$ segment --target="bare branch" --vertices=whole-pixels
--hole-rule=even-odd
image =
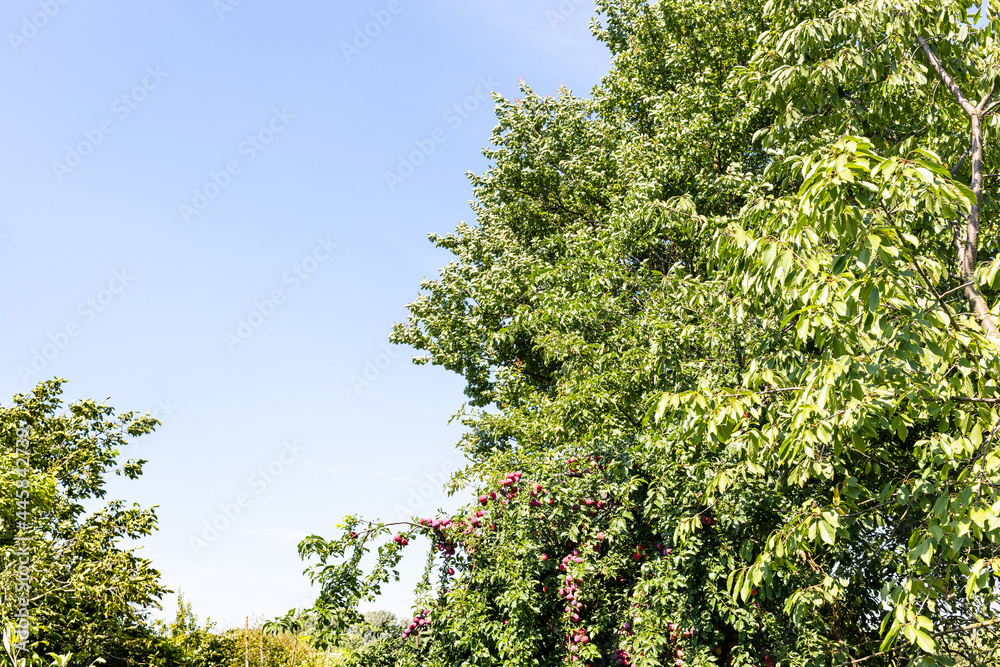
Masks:
[[[958,161],[950,171],[950,175],[954,178],[964,162],[970,151],[972,147],[971,142]]]
[[[990,101],[994,94],[997,85],[993,83],[990,90],[984,98],[979,103],[976,108],[979,113],[982,114],[987,105]]]
[[[960,331],[953,312],[947,304],[942,295],[938,294],[931,281],[921,267],[919,261],[915,260],[911,263],[924,282],[928,290],[930,290],[947,316],[951,326],[956,332]]]
[[[962,403],[994,404],[1000,404],[1000,398],[989,398],[967,397],[962,397],[956,396],[941,400],[951,400]]]
[[[924,38],[918,35],[916,39],[924,53],[927,57],[938,76],[953,95],[966,113],[971,116],[978,115],[979,111],[976,107],[972,105],[964,95],[959,87],[944,68]]]

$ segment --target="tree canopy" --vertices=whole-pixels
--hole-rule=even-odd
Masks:
[[[154,645],[147,615],[167,590],[159,583],[159,572],[127,542],[156,530],[156,512],[117,500],[105,501],[109,473],[134,479],[141,475],[145,461],[119,458],[129,440],[151,432],[157,423],[151,416],[128,412],[117,415],[112,407],[89,399],[65,405],[61,397],[63,381],[58,379],[39,383],[30,394],[15,395],[10,406],[0,407],[0,574],[0,619],[7,651],[15,665],[32,664],[46,654],[73,655],[73,663],[90,664],[99,658],[109,665],[145,665]]]
[[[440,365],[464,376],[470,404],[459,413],[469,431],[459,445],[470,464],[453,478],[451,490],[475,496],[461,513],[390,524],[347,516],[339,538],[308,537],[299,547],[322,591],[312,611],[320,641],[337,642],[358,618],[356,606],[377,596],[415,535],[432,540],[418,608],[392,659],[404,665],[677,665],[787,666],[988,664],[999,660],[1000,424],[996,171],[998,48],[989,18],[961,2],[752,2],[603,0],[593,30],[613,56],[611,70],[589,97],[536,95],[526,83],[518,100],[498,97],[487,172],[473,176],[475,222],[430,238],[456,258],[428,281],[391,339],[424,352],[416,361]],[[363,559],[377,545],[374,567]]]

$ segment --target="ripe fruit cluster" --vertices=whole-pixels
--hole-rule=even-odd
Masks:
[[[676,658],[675,667],[681,667],[684,663],[683,658],[684,656],[684,652],[682,648],[677,647],[677,642],[680,637],[687,639],[692,635],[692,631],[688,629],[681,631],[675,623],[669,623],[669,643],[674,649],[674,654]]]
[[[430,624],[430,615],[431,611],[429,609],[425,609],[414,616],[409,625],[405,628],[403,633],[404,639],[417,632],[421,628]]]
[[[572,576],[566,575],[566,585],[558,590],[558,595],[566,600],[565,612],[572,622],[580,622],[580,614],[584,606],[580,597],[579,584],[583,580],[575,580]]]
[[[449,518],[440,519],[422,518],[418,520],[421,526],[429,527],[431,531],[430,537],[434,538],[436,542],[436,548],[440,551],[444,552],[445,557],[450,557],[455,555],[456,551],[456,545],[454,541],[448,538],[445,531],[455,525],[454,521]]]
[[[534,507],[539,507],[543,505],[542,501],[538,500],[538,496],[544,495],[545,492],[541,484],[535,484],[530,493],[531,499],[529,502],[529,506]],[[548,502],[549,506],[554,504],[554,500],[549,497]]]
[[[416,519],[417,531],[431,539],[446,560],[441,567],[448,577],[454,577],[458,567],[466,576],[454,586],[467,586],[471,592],[490,588],[472,573],[480,551],[487,557],[498,543],[488,537],[504,519],[513,520],[512,511],[536,524],[532,536],[543,536],[538,543],[543,574],[538,589],[541,594],[558,589],[558,602],[552,605],[551,630],[562,624],[565,629],[564,660],[568,663],[588,664],[596,657],[601,664],[630,666],[634,659],[630,654],[633,629],[630,621],[621,626],[620,636],[593,638],[601,629],[600,624],[588,628],[588,603],[596,610],[603,607],[608,586],[620,587],[620,594],[641,597],[624,571],[607,579],[608,572],[595,579],[593,567],[619,569],[623,561],[650,562],[673,555],[674,549],[656,541],[652,523],[638,518],[631,533],[614,532],[610,537],[605,534],[616,515],[614,508],[621,505],[631,514],[642,514],[642,500],[626,495],[618,497],[600,456],[580,458],[570,457],[556,477],[545,484],[528,480],[522,471],[505,473],[492,489],[482,491],[473,507],[454,517]],[[680,629],[670,623],[669,664],[680,667],[684,664],[684,647],[694,631]],[[430,609],[417,614],[403,633],[405,639],[429,623]],[[702,511],[701,522],[705,528],[716,525],[710,511],[703,506],[691,509]],[[634,600],[623,614],[639,622],[640,601]],[[724,662],[732,660],[731,649],[715,653]],[[401,534],[393,538],[403,546],[413,534]],[[591,600],[583,586],[595,585],[595,598]],[[463,568],[451,558],[461,551]],[[557,582],[544,581],[557,574]],[[449,604],[443,599],[442,614]]]
[[[515,485],[519,482],[521,477],[524,476],[522,472],[518,471],[507,474],[505,479],[501,481],[501,486],[506,487],[511,487]]]
[[[576,662],[579,656],[575,655],[579,650],[581,645],[588,643],[591,640],[589,636],[583,628],[575,630],[568,635],[567,634],[568,649],[570,653],[568,660],[571,662]]]
[[[614,663],[621,666],[626,667],[632,665],[628,653],[623,649],[617,649],[611,652],[611,658]]]
[[[567,566],[568,565],[574,563],[583,563],[584,558],[582,558],[578,549],[574,549],[571,553],[564,557],[559,567],[560,570],[565,571]]]

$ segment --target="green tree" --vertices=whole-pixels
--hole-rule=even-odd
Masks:
[[[150,417],[130,412],[115,416],[113,408],[87,399],[64,406],[61,397],[63,381],[58,379],[38,384],[31,394],[15,395],[10,406],[0,407],[0,585],[5,594],[0,605],[0,621],[6,626],[18,626],[25,610],[30,636],[21,635],[20,655],[53,653],[73,655],[73,663],[89,664],[100,657],[111,665],[146,664],[155,646],[155,638],[147,623],[147,609],[156,606],[165,590],[150,563],[121,542],[141,538],[156,529],[156,513],[116,500],[103,502],[109,472],[135,479],[141,474],[144,460],[119,460],[120,452],[129,439],[149,433],[158,422]]]
[[[216,625],[207,619],[204,625],[200,624],[191,603],[185,601],[182,594],[178,592],[177,609],[174,621],[168,625],[159,627],[160,640],[155,664],[171,667],[218,667],[244,664],[245,656],[244,638],[235,632],[213,632]]]
[[[387,611],[364,612],[362,622],[353,627],[343,645],[346,649],[342,656],[342,664],[346,667],[394,667],[398,664],[403,642],[401,635],[406,625],[400,623],[395,615]]]
[[[996,623],[996,574],[1000,573],[998,479],[1000,459],[994,451],[998,331],[996,323],[996,205],[984,181],[998,160],[984,148],[998,121],[993,114],[998,52],[991,24],[967,3],[859,3],[770,3],[753,62],[735,77],[753,102],[775,111],[775,123],[757,135],[774,157],[765,176],[774,189],[752,202],[716,239],[719,282],[743,298],[716,306],[736,322],[752,322],[763,330],[747,349],[753,359],[731,387],[705,386],[693,396],[665,395],[659,408],[694,445],[740,452],[735,465],[717,468],[706,498],[725,504],[730,480],[775,470],[781,489],[808,489],[808,497],[765,542],[748,566],[731,572],[731,591],[743,600],[753,584],[767,590],[801,577],[782,607],[800,625],[813,624],[834,641],[835,660],[882,651],[882,660],[945,665],[949,654],[973,664],[998,659],[996,638],[980,631]],[[864,628],[873,638],[860,646],[841,632],[845,623]]]
[[[427,353],[416,361],[441,365],[465,376],[471,405],[459,413],[469,432],[459,445],[471,463],[453,479],[452,490],[473,490],[477,499],[456,515],[385,524],[348,516],[338,539],[308,538],[299,547],[322,591],[312,611],[321,640],[340,641],[358,618],[355,606],[378,595],[413,536],[425,535],[434,545],[404,645],[391,656],[401,664],[830,666],[865,657],[868,665],[988,664],[998,660],[996,596],[1000,571],[999,414],[995,203],[990,191],[998,159],[990,152],[998,53],[991,26],[961,2],[649,2],[602,1],[595,33],[612,51],[613,69],[587,100],[563,90],[555,97],[499,98],[487,173],[472,177],[476,223],[431,239],[456,257],[423,291],[391,338]],[[377,544],[375,568],[360,565]]]

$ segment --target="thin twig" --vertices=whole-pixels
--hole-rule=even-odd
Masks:
[[[965,283],[954,288],[940,294],[940,298],[943,299],[948,295],[952,293],[963,289],[971,283]]]
[[[998,624],[1000,624],[1000,617],[990,621],[979,623],[969,625],[951,630],[943,631],[930,635],[935,638],[984,628]],[[834,667],[848,667],[859,664],[878,657],[896,652],[907,647],[900,645],[888,650],[869,655],[863,658],[855,659],[835,665]]]
[[[972,148],[971,142],[967,147],[965,151],[955,165],[950,171],[950,175],[954,178],[961,167]]]

